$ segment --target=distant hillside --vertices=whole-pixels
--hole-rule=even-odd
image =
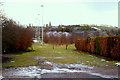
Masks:
[[[120,29],[120,28],[116,27],[112,27],[100,26],[94,26],[101,29],[102,30],[116,30]]]
[[[120,28],[118,27],[112,27],[100,26],[94,26],[97,28],[102,29],[100,30],[104,31],[109,35],[120,35]]]

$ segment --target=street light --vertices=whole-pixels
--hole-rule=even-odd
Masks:
[[[42,11],[42,46],[43,44],[43,25],[44,27],[43,18],[43,10],[44,6],[42,5],[41,5]]]
[[[38,25],[37,29],[38,27],[37,31],[38,29],[38,40],[40,40],[40,29]],[[38,12],[38,17],[39,19],[39,16],[40,14]],[[38,19],[38,21],[40,20]],[[38,23],[39,25],[39,21]]]

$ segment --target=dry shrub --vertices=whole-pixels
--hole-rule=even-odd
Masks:
[[[28,27],[28,28],[23,27],[22,25],[18,25],[15,21],[11,20],[6,20],[2,25],[2,37],[3,35],[2,40],[2,47],[3,45],[2,50],[3,53],[7,53],[19,51],[24,51],[28,50],[28,47],[31,47],[32,43],[32,38],[34,34],[33,35],[33,31],[32,28]]]

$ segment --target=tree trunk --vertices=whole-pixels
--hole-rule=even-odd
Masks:
[[[68,47],[68,44],[66,44],[66,51]]]
[[[54,48],[54,43],[53,45],[53,50]]]

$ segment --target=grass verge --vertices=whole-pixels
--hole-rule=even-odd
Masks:
[[[11,61],[5,64],[3,64],[3,68],[6,67],[18,67],[25,66],[40,65],[38,64],[40,60],[33,59],[37,56],[48,57],[63,57],[62,59],[48,58],[40,59],[42,60],[46,60],[51,62],[60,63],[68,64],[81,63],[88,65],[103,66],[115,66],[115,63],[119,61],[101,61],[101,58],[93,56],[93,55],[88,54],[80,53],[76,51],[75,50],[74,44],[68,46],[68,50],[65,49],[65,45],[59,46],[55,46],[55,49],[52,49],[52,45],[48,44],[46,44],[42,46],[38,43],[34,43],[33,46],[34,51],[29,52],[25,52],[21,54],[19,54],[14,58],[10,60]]]

